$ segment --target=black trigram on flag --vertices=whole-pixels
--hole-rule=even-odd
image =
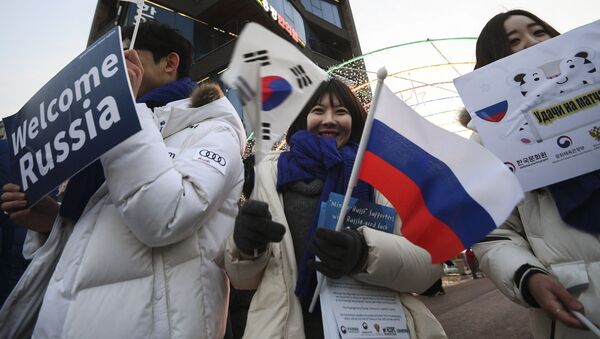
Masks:
[[[267,50],[259,50],[259,51],[247,53],[243,55],[245,63],[260,62],[260,66],[265,66],[270,65],[269,56],[268,58]]]
[[[312,81],[308,76],[301,65],[297,65],[297,66],[290,68],[290,69],[295,76],[296,76],[299,88],[301,89],[308,86],[312,84]]]
[[[256,94],[249,85],[245,79],[240,76],[238,76],[235,82],[235,87],[239,94],[243,102],[246,103],[250,101],[254,98]]]
[[[270,131],[271,133],[270,127],[270,123],[266,122],[261,122],[261,128],[262,136],[262,140],[271,140]]]

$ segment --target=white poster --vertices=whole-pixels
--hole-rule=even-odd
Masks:
[[[398,293],[389,289],[359,282],[349,277],[344,277],[340,279],[326,279],[320,295],[325,337],[330,338],[352,339],[377,338],[409,339],[410,335],[407,327],[406,318]]]
[[[596,21],[512,55],[458,78],[454,82],[485,146],[497,155],[517,176],[524,190],[528,191],[577,176],[600,168],[600,43],[600,21]]]

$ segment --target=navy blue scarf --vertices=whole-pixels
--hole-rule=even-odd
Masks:
[[[576,229],[595,235],[600,235],[600,169],[559,183],[548,186],[553,196],[560,215],[563,221]]]
[[[315,179],[319,179],[324,182],[323,189],[320,196],[321,203],[327,201],[331,192],[345,194],[355,159],[358,146],[354,143],[349,143],[345,146],[338,149],[335,138],[321,138],[305,130],[301,130],[295,133],[291,138],[289,151],[281,154],[278,163],[278,171],[277,190],[281,192],[293,184],[300,181],[311,181]],[[315,271],[307,265],[308,260],[314,258],[313,254],[307,245],[301,263],[299,263],[295,293],[305,306],[309,304],[316,286]],[[352,196],[365,201],[375,201],[372,187],[360,180],[353,191]],[[312,224],[309,229],[307,243],[311,240],[315,232],[318,220],[319,208],[314,213]]]
[[[66,189],[59,212],[60,216],[68,218],[75,224],[80,217],[91,196],[95,193],[105,180],[103,169],[100,160],[96,160],[70,179]],[[146,103],[147,106],[152,109],[163,106],[171,102],[183,99],[188,97],[197,84],[187,77],[175,81],[156,88],[152,90],[137,100],[138,103]]]

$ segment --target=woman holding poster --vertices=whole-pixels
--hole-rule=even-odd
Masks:
[[[234,287],[238,289],[257,289],[250,306],[244,338],[323,338],[323,323],[319,306],[312,314],[307,311],[316,286],[315,269],[329,277],[336,278],[349,275],[364,283],[381,286],[397,291],[406,317],[405,329],[397,335],[406,335],[412,338],[446,338],[445,333],[435,318],[424,305],[410,294],[422,292],[440,278],[440,265],[432,265],[430,255],[424,250],[412,244],[403,237],[374,230],[364,226],[354,230],[348,228],[338,232],[316,227],[321,203],[328,201],[330,192],[342,193],[346,191],[366,115],[360,103],[347,86],[339,80],[331,79],[323,85],[288,130],[287,139],[290,149],[284,152],[272,152],[259,164],[257,174],[259,178],[251,199],[243,206],[237,218],[234,232],[227,242],[225,266]],[[354,197],[367,201],[384,203],[381,195],[365,183],[359,183],[352,193]],[[383,336],[378,324],[365,324],[362,328],[372,328]],[[348,328],[340,325],[339,330],[343,335]],[[315,262],[315,253],[322,261]]]
[[[525,198],[505,223],[473,247],[479,260],[481,268],[503,293],[515,302],[531,308],[531,319],[534,338],[595,338],[573,312],[583,313],[593,322],[600,324],[600,208],[600,171],[596,171],[539,189],[525,193]],[[476,50],[476,69],[549,39],[559,34],[556,30],[533,14],[522,10],[514,10],[494,16],[484,27],[477,41]]]

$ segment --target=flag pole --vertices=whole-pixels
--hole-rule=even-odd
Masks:
[[[134,49],[134,45],[136,40],[138,30],[141,20],[143,9],[143,5],[144,1],[142,0],[140,1],[135,1],[135,2],[137,6],[137,14],[135,18],[134,30],[132,35],[131,40],[129,47],[129,50]]]
[[[258,123],[255,123],[254,129],[253,133],[254,133],[255,142],[254,146],[255,148],[254,152],[255,156],[254,171],[254,188],[259,187],[259,182],[261,177],[259,174],[259,164],[262,160],[263,156],[262,149],[263,138],[262,121],[262,88],[261,67],[259,67],[258,72],[258,78],[257,95],[254,101],[256,112],[258,116]],[[254,248],[253,254],[255,258],[259,256],[258,248]]]
[[[355,160],[349,181],[335,229],[336,231],[340,231],[343,225],[346,215],[352,192],[357,183],[359,171],[369,138],[373,122],[374,115],[380,92],[384,81],[387,76],[387,71],[384,66],[377,71],[377,83],[374,95],[365,124]],[[325,276],[323,279],[319,280],[309,307],[309,312],[312,313],[316,304]]]

